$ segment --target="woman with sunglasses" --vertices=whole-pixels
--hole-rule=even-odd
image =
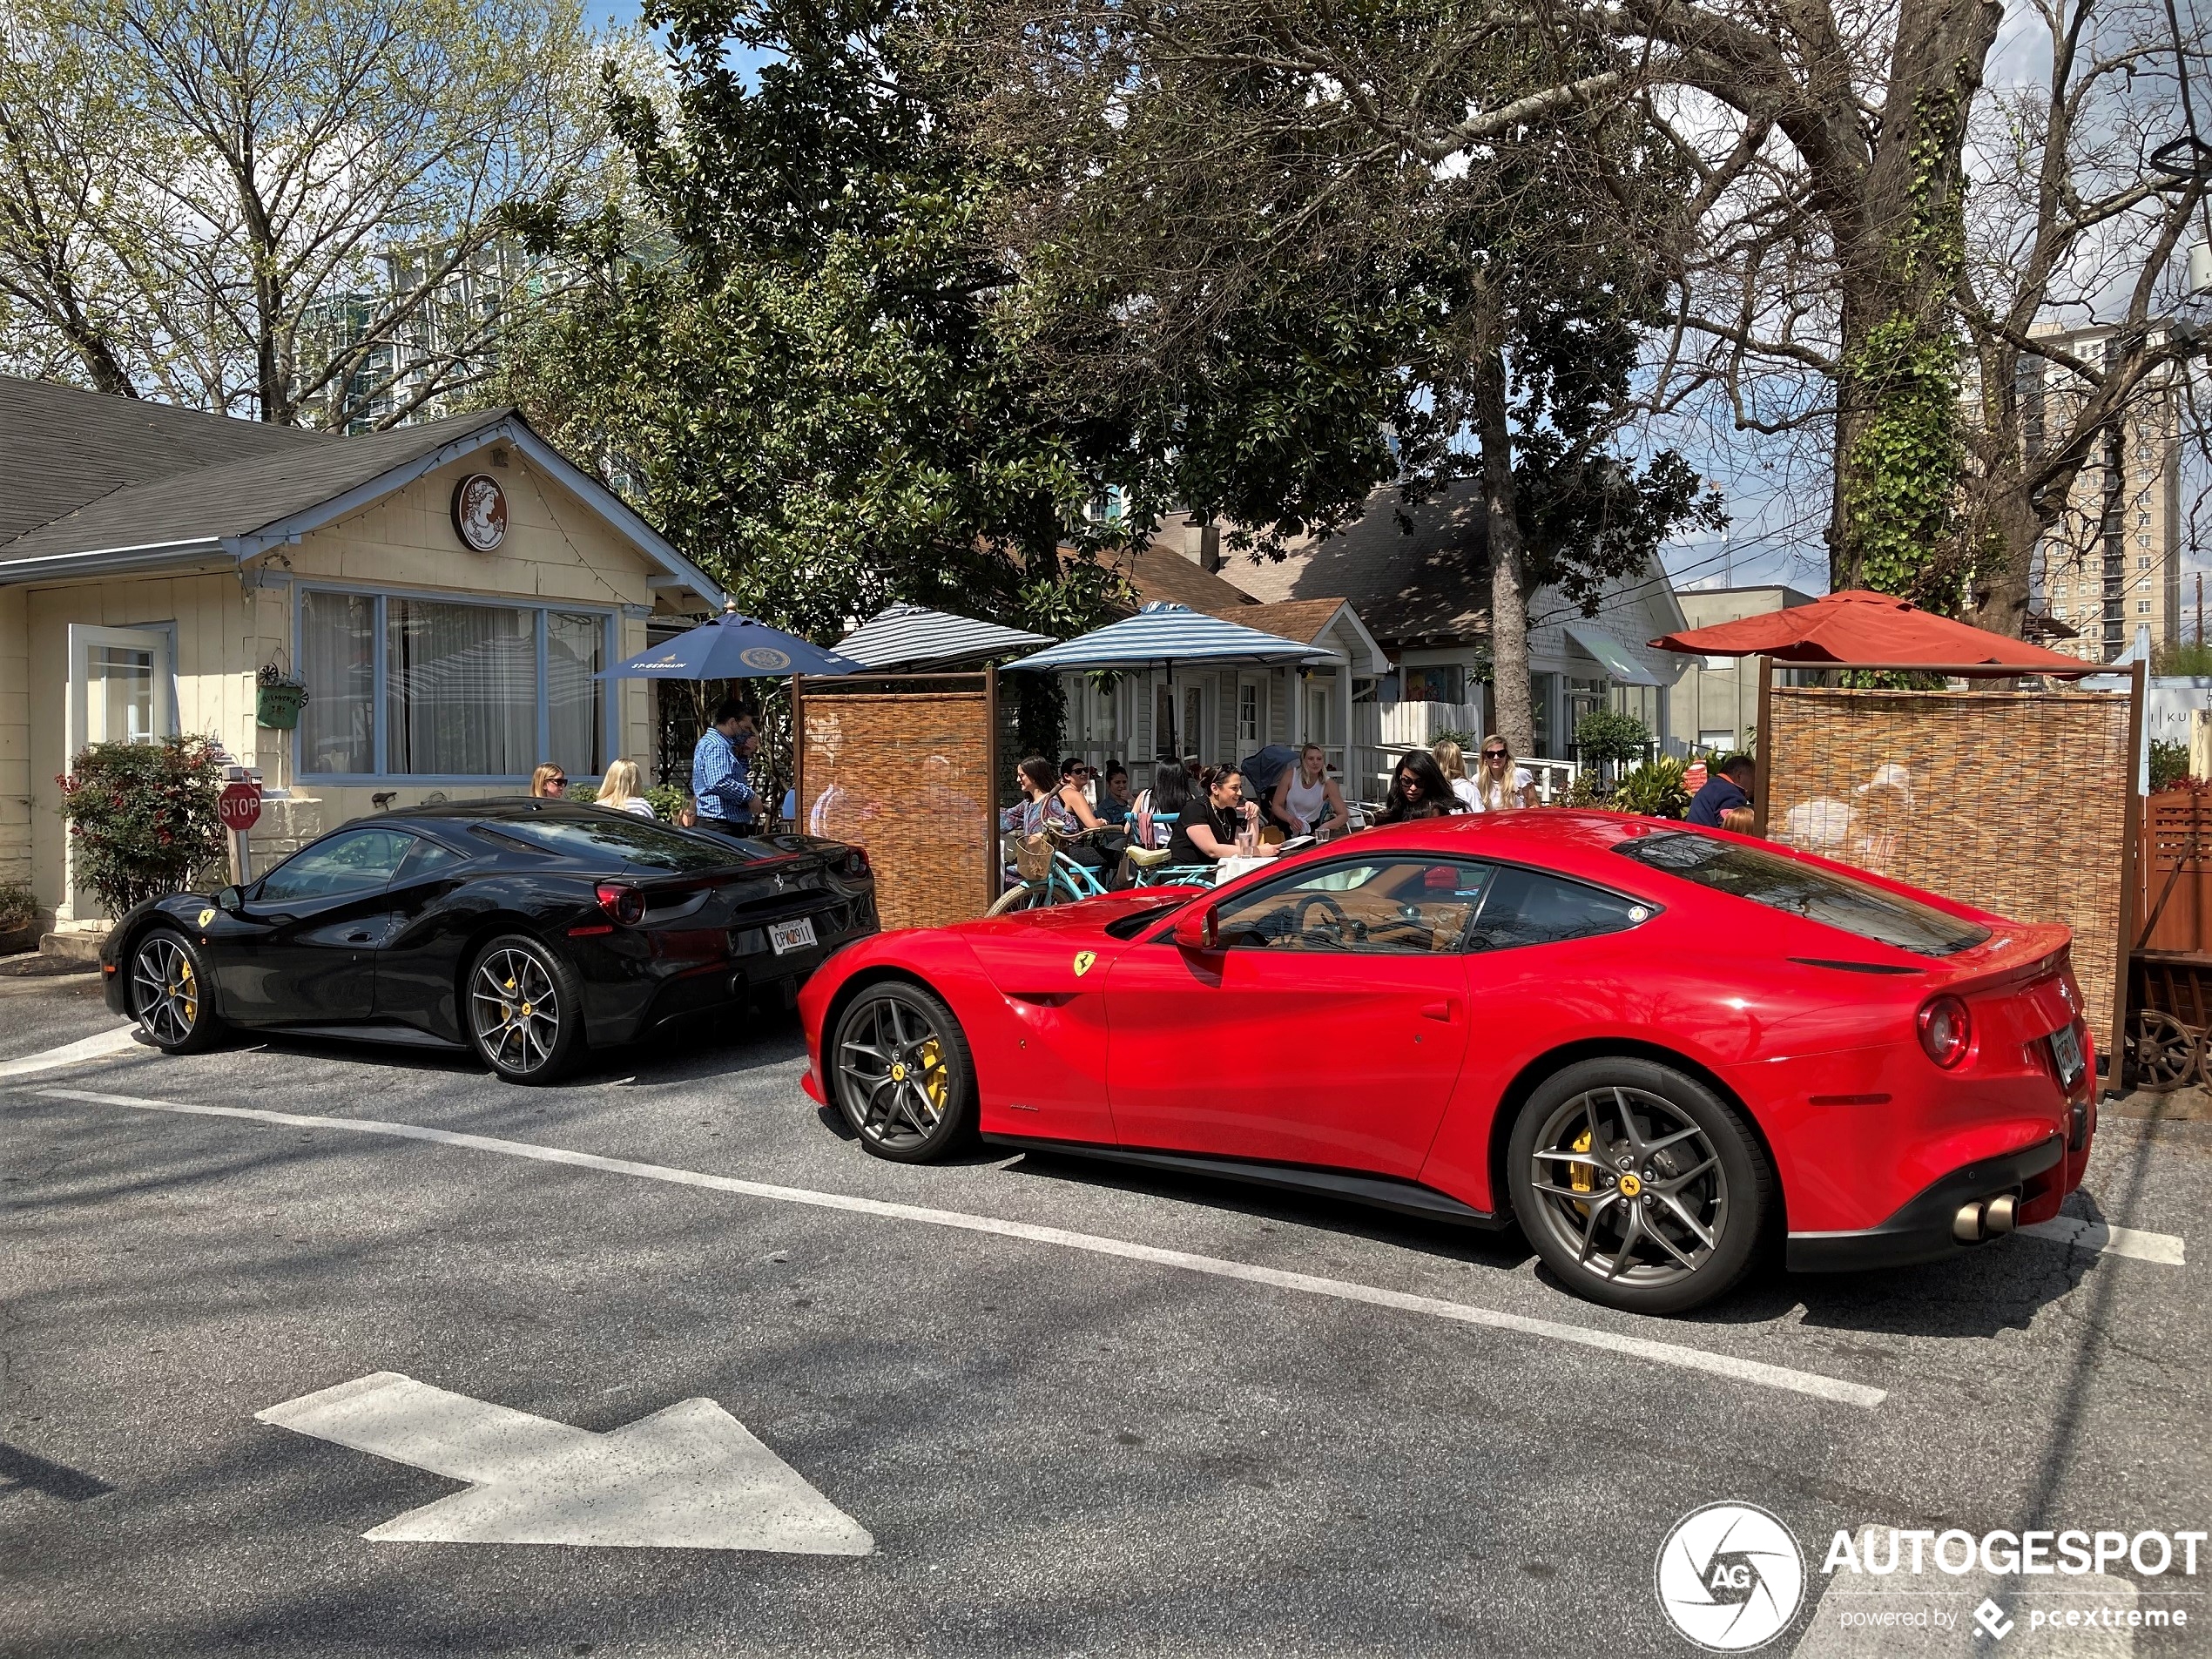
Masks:
[[[1539,806],[1540,801],[1531,773],[1514,764],[1510,750],[1503,738],[1493,735],[1481,745],[1480,765],[1472,783],[1476,801],[1473,810],[1484,813]]]
[[[1235,857],[1268,859],[1278,855],[1278,847],[1258,841],[1259,811],[1258,804],[1244,799],[1242,772],[1234,764],[1204,768],[1200,774],[1199,786],[1170,833],[1170,866],[1201,866]]]
[[[1393,774],[1389,801],[1376,822],[1379,825],[1400,824],[1464,811],[1431,753],[1423,749],[1406,752]]]
[[[548,763],[538,765],[534,771],[529,791],[532,798],[564,799],[568,779],[563,769],[556,765]]]

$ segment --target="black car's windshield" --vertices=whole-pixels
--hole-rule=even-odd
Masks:
[[[576,818],[548,816],[498,820],[496,830],[502,835],[562,856],[639,866],[675,872],[704,871],[744,862],[744,855],[724,838],[691,834],[625,814],[609,813]]]
[[[1624,840],[1613,850],[1643,865],[1728,894],[1918,954],[1941,958],[1967,949],[1990,938],[1989,929],[1864,882],[1764,850],[1679,831],[1662,831]]]

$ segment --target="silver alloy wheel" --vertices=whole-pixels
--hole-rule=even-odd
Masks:
[[[534,954],[514,947],[490,953],[478,966],[471,988],[472,1022],[481,1046],[496,1066],[516,1074],[527,1074],[543,1066],[554,1053],[561,1034],[561,1010],[554,982],[547,968]]]
[[[1648,1286],[1676,1285],[1699,1270],[1713,1255],[1729,1223],[1728,1180],[1710,1137],[1684,1109],[1659,1094],[1630,1087],[1607,1085],[1572,1097],[1552,1112],[1535,1138],[1529,1176],[1539,1199],[1537,1221],[1583,1266],[1603,1278]]]
[[[180,1044],[190,1039],[199,1021],[201,990],[190,957],[175,937],[156,932],[135,954],[132,974],[138,1020],[150,1036],[161,1045]]]
[[[953,1082],[945,1041],[922,1011],[894,995],[877,998],[867,1006],[863,1020],[845,1029],[840,1044],[838,1063],[850,1118],[862,1135],[878,1144],[894,1149],[908,1149],[928,1140],[953,1104]]]

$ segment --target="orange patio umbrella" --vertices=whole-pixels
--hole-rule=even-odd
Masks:
[[[2008,673],[2082,675],[2100,671],[2101,666],[1927,611],[1900,598],[1868,590],[1854,590],[1831,594],[1810,604],[1663,636],[1649,644],[1670,651],[1712,656],[1764,655],[1797,664],[1826,663],[1896,668],[1962,669],[1982,666]]]

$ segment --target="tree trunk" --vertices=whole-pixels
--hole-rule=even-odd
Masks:
[[[1491,586],[1490,630],[1497,731],[1517,757],[1534,754],[1534,742],[1523,555],[1517,521],[1502,310],[1495,290],[1487,280],[1479,283],[1473,320],[1472,416],[1480,448]]]
[[[2000,0],[1905,0],[1899,11],[1878,136],[1856,190],[1837,179],[1818,193],[1830,202],[1853,201],[1835,227],[1841,268],[1841,341],[1830,545],[1831,589],[1873,586],[1952,611],[1960,598],[1955,521],[1961,457],[1958,425],[1959,343],[1952,324],[1952,297],[1963,259],[1963,149],[1966,115],[2004,13]]]

